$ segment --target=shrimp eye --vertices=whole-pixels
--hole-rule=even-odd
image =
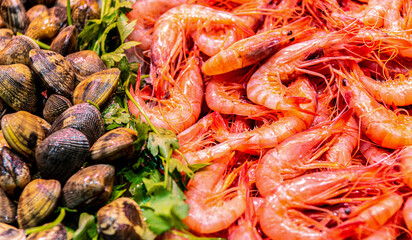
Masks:
[[[343,80],[342,78],[342,84],[343,86],[347,86],[348,84],[348,80],[344,78]]]
[[[293,32],[290,30],[287,34],[289,36],[290,34],[291,36]]]
[[[295,37],[292,37],[290,40],[290,42],[294,41],[295,39]]]
[[[351,209],[349,208],[345,208],[344,210],[345,214],[349,215],[351,213]]]

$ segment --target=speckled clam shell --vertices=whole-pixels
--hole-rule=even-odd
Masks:
[[[67,20],[67,13],[65,8],[59,7],[53,7],[43,12],[38,16],[28,25],[25,35],[33,39],[48,43],[57,35],[62,27],[63,27]]]
[[[0,222],[5,223],[12,223],[16,221],[16,208],[12,201],[8,198],[4,191],[0,188]]]
[[[98,109],[94,106],[88,103],[81,103],[73,106],[69,108],[60,115],[53,123],[51,127],[49,132],[50,134],[60,129],[69,127],[74,128],[84,133],[88,139],[91,146],[98,138],[104,134],[104,126],[102,117]]]
[[[20,63],[22,64],[29,65],[30,62],[29,55],[30,50],[35,49],[40,49],[38,45],[31,39],[25,36],[20,35],[18,36],[14,36],[7,44],[4,48],[0,50],[0,65],[7,65]]]
[[[94,206],[102,205],[108,200],[111,194],[113,186],[115,174],[115,170],[113,166],[109,165],[101,164],[93,165],[86,168],[80,170],[70,177],[63,187],[62,194],[63,205],[67,207],[76,209],[82,207],[92,204]]]
[[[22,189],[31,181],[30,170],[28,166],[19,155],[14,152],[7,147],[4,147],[1,152],[0,179],[0,186],[7,194],[12,196],[15,195],[16,189]]]
[[[75,25],[79,32],[81,32],[86,24],[87,20],[96,19],[100,18],[100,8],[97,1],[95,0],[71,0],[72,16],[73,21],[73,25]]]
[[[24,230],[20,229],[18,229],[10,225],[4,223],[0,223],[0,239],[3,240],[22,240],[26,239]]]
[[[97,73],[91,75],[84,80],[78,85],[76,87],[73,93],[73,103],[76,104],[85,103],[90,101],[101,107],[107,102],[112,95],[116,89],[120,75],[120,70],[116,68],[112,68],[110,69],[104,70]]]
[[[104,63],[100,58],[96,52],[89,50],[84,50],[77,52],[73,53],[66,56],[67,61],[72,65],[75,72],[77,84],[82,81],[89,76],[95,73],[102,71],[106,69],[106,67]]]
[[[7,27],[13,30],[13,32],[18,33],[16,32],[24,33],[24,31],[28,22],[28,19],[26,15],[26,11],[24,6],[21,0],[3,0],[0,6],[0,13],[3,20],[6,24]]]
[[[75,77],[71,67],[70,63],[67,62],[63,56],[55,52],[46,50],[34,49],[29,52],[30,62],[30,66],[33,70],[38,76],[41,81],[42,85],[47,89],[55,93],[70,97],[73,91],[74,87],[74,83]]]
[[[51,134],[42,142],[36,147],[35,157],[37,166],[42,177],[48,179],[56,179],[63,182],[65,181],[83,165],[88,155],[89,148],[89,143],[85,135],[81,132],[73,128],[65,128]]]
[[[63,224],[59,224],[55,226],[46,230],[30,234],[27,238],[27,240],[67,240],[67,231]]]
[[[29,18],[29,22],[31,22],[38,16],[43,12],[47,10],[47,6],[46,6],[42,4],[37,4],[29,9],[26,13],[27,17]]]
[[[92,161],[102,163],[109,163],[113,162],[117,160],[125,160],[129,159],[134,156],[135,150],[134,143],[137,139],[137,133],[131,129],[125,128],[118,128],[110,131],[105,134],[96,141],[93,145],[90,150],[90,156]]]
[[[137,203],[133,200],[129,198],[120,198],[101,208],[97,213],[97,223],[98,231],[100,235],[103,239],[121,239],[126,240],[139,239],[143,239],[144,234],[146,226],[144,221],[142,215],[140,208]]]
[[[45,134],[43,129],[39,121],[36,116],[24,111],[20,111],[15,113],[7,114],[1,119],[1,125],[2,131],[7,142],[12,149],[19,153],[28,158],[34,156],[34,150],[39,143],[44,140]]]
[[[11,37],[9,38],[13,37],[14,34],[12,30],[7,28],[0,28],[0,37]]]
[[[43,116],[49,123],[53,123],[56,118],[62,113],[70,107],[72,106],[72,104],[69,99],[63,96],[56,94],[52,94],[47,100],[43,109]]]
[[[0,65],[0,97],[12,108],[17,111],[26,111],[31,113],[35,113],[37,111],[39,103],[37,90],[34,77],[30,68],[25,65],[21,64],[13,64],[11,65]]]
[[[0,36],[0,51],[11,41],[12,37],[4,36]]]
[[[65,56],[75,51],[76,51],[77,45],[77,40],[78,32],[75,26],[74,25],[70,25],[61,30],[58,35],[54,38],[50,46],[50,50],[58,53],[64,56]]]
[[[59,181],[55,180],[35,179],[28,184],[24,189],[19,199],[19,203],[17,209],[17,219],[19,227],[24,229],[32,227],[37,226],[43,223],[47,218],[55,209],[61,193],[61,186]]]

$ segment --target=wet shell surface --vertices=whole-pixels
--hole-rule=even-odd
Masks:
[[[26,15],[26,11],[24,6],[21,0],[3,0],[0,6],[0,12],[2,20],[6,23],[6,25],[16,33],[18,32],[23,33],[25,29],[28,22],[28,19]]]
[[[67,240],[67,231],[63,224],[59,224],[55,226],[46,230],[45,230],[35,233],[30,234],[27,238],[27,240]]]
[[[0,179],[0,186],[6,193],[10,195],[14,195],[17,189],[22,189],[30,182],[31,178],[30,174],[30,170],[28,166],[19,155],[15,153],[7,147],[4,147],[1,151]]]
[[[95,162],[108,163],[112,162],[116,160],[125,160],[129,159],[134,155],[135,151],[134,143],[137,139],[137,135],[135,131],[127,128],[118,128],[110,131],[105,134],[97,140],[90,150],[91,160]]]
[[[30,50],[35,49],[40,49],[38,45],[31,39],[25,36],[19,35],[21,36],[14,36],[7,44],[4,48],[0,50],[0,65],[7,65],[20,63],[22,64],[29,65],[30,62],[29,55]]]
[[[4,36],[0,36],[0,51],[11,41],[12,37]]]
[[[96,52],[89,50],[85,50],[73,53],[66,56],[67,62],[68,60],[73,67],[75,72],[76,77],[76,81],[79,82],[83,81],[85,78],[95,73],[102,71],[106,69],[106,67],[104,63],[100,58]]]
[[[32,227],[37,226],[43,223],[47,218],[53,212],[57,206],[57,203],[61,193],[61,186],[59,181],[55,180],[35,179],[28,184],[24,189],[19,199],[19,203],[17,209],[17,220],[20,228],[28,228]]]
[[[2,131],[6,140],[10,147],[19,153],[26,157],[30,157],[34,155],[34,150],[39,143],[44,140],[45,134],[43,129],[38,119],[38,117],[32,114],[25,111],[20,111],[15,113],[7,114],[1,119],[1,125]]]
[[[0,222],[5,223],[12,223],[16,221],[16,208],[12,201],[8,198],[4,191],[0,188]]]
[[[0,223],[0,240],[22,240],[26,239],[24,230],[20,229],[18,229],[10,225],[4,223]]]
[[[100,235],[103,239],[118,239],[129,240],[143,239],[146,227],[145,223],[142,216],[141,210],[137,203],[133,200],[129,198],[120,198],[101,208],[97,213],[97,223],[98,231]]]
[[[50,50],[58,53],[64,56],[65,56],[75,51],[77,47],[77,40],[78,32],[75,26],[74,25],[70,25],[61,30],[57,36],[55,37],[50,46]]]
[[[100,9],[97,1],[95,0],[72,0],[71,2],[72,14],[73,23],[79,31],[80,32],[83,28],[85,25],[87,20],[92,19],[96,19],[100,18]]]
[[[47,89],[55,93],[70,97],[73,91],[74,87],[74,83],[75,77],[71,66],[69,62],[67,62],[63,56],[55,52],[46,50],[34,49],[29,52],[30,62],[30,66],[33,70],[38,76],[41,81],[42,85]]]
[[[66,22],[67,18],[67,13],[65,8],[59,7],[53,7],[43,12],[38,16],[28,25],[25,35],[33,39],[44,42],[50,43],[53,38],[58,34],[60,30]]]
[[[47,100],[43,109],[43,116],[49,123],[53,123],[56,118],[62,113],[70,107],[72,106],[72,104],[69,99],[63,96],[56,94],[52,94]]]
[[[26,111],[31,113],[35,113],[37,111],[39,103],[37,95],[37,91],[34,76],[30,68],[25,65],[21,64],[15,64],[11,65],[0,65],[0,97],[12,108],[17,111]]]
[[[26,14],[29,19],[29,22],[31,22],[43,12],[47,10],[47,7],[45,5],[41,4],[37,4],[29,9]]]
[[[75,89],[73,93],[73,103],[76,104],[85,103],[90,101],[101,107],[105,104],[112,95],[116,89],[117,85],[120,75],[120,70],[116,68],[111,68],[91,75],[81,82]]]
[[[88,155],[89,145],[87,138],[83,133],[73,128],[65,128],[51,134],[42,142],[36,147],[35,157],[37,166],[42,177],[48,179],[56,179],[64,182],[83,165]]]
[[[50,134],[57,130],[69,127],[74,128],[84,133],[88,139],[91,146],[100,136],[104,135],[104,126],[102,117],[98,109],[94,106],[88,103],[81,103],[73,106],[69,108],[60,115],[53,123],[51,127],[49,132]]]
[[[62,191],[62,195],[63,205],[70,208],[77,208],[86,206],[91,204],[94,206],[102,205],[108,200],[111,194],[113,186],[115,174],[115,169],[112,165],[99,164],[97,165],[93,165],[86,168],[80,170],[69,178],[69,179],[64,186]]]
[[[13,31],[7,28],[0,28],[0,37],[11,37],[9,38],[13,37],[14,34]]]

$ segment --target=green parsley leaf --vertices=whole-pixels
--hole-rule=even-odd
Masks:
[[[127,14],[121,13],[117,22],[117,26],[122,43],[123,42],[125,41],[128,36],[132,33],[137,20],[134,20],[129,23],[129,21],[126,15]]]
[[[79,226],[78,228],[75,232],[73,236],[73,240],[96,239],[95,238],[97,239],[98,234],[97,230],[97,226],[95,221],[95,217],[85,212],[84,212],[80,214],[79,221]]]
[[[169,152],[173,149],[178,149],[179,147],[179,143],[177,139],[176,134],[172,131],[160,128],[156,129],[158,130],[159,134],[152,132],[149,133],[148,138],[147,146],[150,151],[152,155],[156,156],[159,155],[165,158],[167,157]]]

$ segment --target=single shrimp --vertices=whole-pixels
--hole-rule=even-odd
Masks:
[[[339,88],[350,108],[353,108],[355,113],[359,120],[362,131],[369,139],[383,147],[393,149],[400,148],[404,146],[412,144],[412,117],[407,115],[401,114],[397,115],[392,111],[379,104],[364,88],[356,76],[356,72],[352,71],[352,74],[342,72],[334,70],[343,77]]]
[[[184,58],[183,54],[186,47],[187,37],[202,28],[219,30],[224,31],[227,29],[236,28],[236,34],[243,35],[253,34],[252,30],[243,24],[241,20],[232,13],[217,10],[204,6],[192,4],[182,4],[180,6],[170,9],[159,18],[154,27],[153,40],[151,51],[151,69],[150,74],[157,97],[162,98],[168,93],[168,86],[174,82],[173,75],[175,71],[174,67]]]
[[[176,80],[176,85],[171,89],[169,99],[165,100],[160,100],[156,106],[153,106],[149,103],[145,103],[144,99],[140,96],[139,84],[136,84],[136,91],[130,90],[131,94],[138,103],[153,124],[158,127],[161,127],[175,131],[177,133],[181,132],[197,121],[201,111],[201,106],[203,99],[203,81],[198,64],[198,60],[195,56],[191,56],[187,61]],[[128,101],[129,111],[133,114],[141,117],[142,121],[146,121],[144,117],[133,103],[131,100]]]
[[[136,24],[132,33],[128,36],[128,40],[140,42],[141,43],[136,46],[144,50],[149,50],[152,43],[152,38],[153,28],[157,19],[164,13],[170,9],[180,5],[187,2],[187,0],[140,0],[135,2],[132,6],[132,10],[126,14],[130,22],[136,20]]]
[[[317,172],[304,175],[290,180],[286,180],[278,186],[272,194],[266,197],[264,202],[258,213],[259,221],[262,231],[269,237],[273,239],[311,239],[315,240],[324,239],[344,239],[346,234],[353,234],[350,232],[336,231],[323,225],[318,222],[303,215],[296,209],[320,209],[313,205],[324,203],[339,195],[343,192],[349,191],[353,183],[358,183],[364,181],[369,181],[375,177],[376,172],[375,168],[365,167],[351,168],[332,171]]]
[[[238,41],[226,49],[221,51],[206,61],[202,66],[202,72],[207,75],[215,75],[224,73],[255,64],[271,56],[282,48],[307,37],[310,35],[310,31],[306,30],[301,30],[310,24],[311,20],[309,17],[305,17],[290,24],[283,27],[272,30],[266,31]]]
[[[326,34],[320,31],[313,39],[291,45],[282,49],[266,61],[252,76],[247,85],[247,97],[254,103],[265,106],[271,109],[283,111],[292,110],[300,110],[299,104],[311,102],[305,98],[288,95],[288,88],[281,82],[287,82],[304,73],[315,74],[302,68],[305,66],[312,65],[320,62],[324,62],[332,58],[327,57],[305,61],[308,57],[311,58],[320,50],[323,52],[332,46],[337,45],[343,41],[341,34]]]
[[[201,171],[196,173],[194,178],[188,185],[188,189],[185,193],[186,197],[186,203],[189,204],[189,214],[183,221],[191,230],[200,233],[213,233],[227,228],[239,218],[244,212],[246,208],[246,193],[247,183],[241,173],[240,179],[237,187],[226,189],[227,181],[224,175],[232,158],[233,157],[225,157],[217,160],[211,165]]]
[[[288,138],[277,146],[266,153],[259,162],[256,172],[256,186],[258,189],[260,194],[265,197],[268,196],[275,191],[277,186],[285,179],[290,179],[303,174],[312,165],[312,167],[327,167],[329,163],[318,163],[314,162],[323,148],[319,146],[326,141],[332,136],[342,132],[347,122],[351,118],[352,111],[348,111],[329,123],[318,125],[296,134]]]
[[[397,158],[386,149],[380,148],[368,141],[361,141],[359,145],[359,149],[360,151],[367,161],[368,164],[382,164],[393,165]]]

